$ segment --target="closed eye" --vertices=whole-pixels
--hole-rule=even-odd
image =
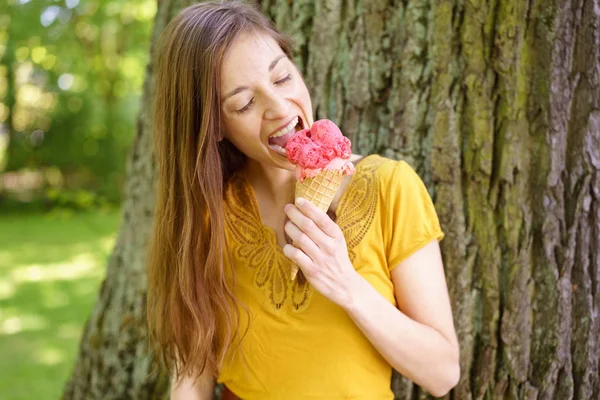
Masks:
[[[235,112],[238,114],[242,114],[250,108],[254,102],[254,98],[252,98],[245,106]],[[276,85],[281,85],[291,80],[293,75],[289,74],[287,76],[275,82]]]
[[[241,114],[248,110],[254,102],[254,98],[252,98],[244,107],[236,111],[237,114]]]
[[[291,74],[288,74],[287,76],[280,80],[275,82],[275,84],[280,85],[286,82],[291,80],[292,78]]]

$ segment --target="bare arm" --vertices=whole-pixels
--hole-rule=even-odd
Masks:
[[[329,217],[310,202],[297,198],[296,205],[288,204],[284,209],[290,220],[285,224],[285,231],[295,244],[283,247],[284,254],[302,269],[306,278],[316,290],[346,311],[357,326],[392,367],[405,376],[426,389],[434,396],[441,397],[457,384],[460,377],[459,348],[454,326],[439,244],[435,239],[398,264],[390,273],[398,308],[381,295],[371,284],[356,271],[349,259],[345,239],[341,230]]]
[[[438,242],[434,240],[394,268],[391,273],[398,305],[397,309],[375,290],[368,282],[361,278],[356,283],[354,300],[348,304],[347,311],[350,316],[387,361],[400,373],[426,389],[434,396],[441,397],[457,384],[460,375],[459,364],[459,349],[454,327]]]
[[[195,382],[193,377],[188,376],[180,378],[176,377],[175,374],[172,376],[170,398],[172,400],[214,400],[214,395],[215,381],[209,372],[206,369]]]

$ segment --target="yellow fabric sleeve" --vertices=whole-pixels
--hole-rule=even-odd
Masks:
[[[441,241],[444,235],[441,228],[438,217],[431,198],[424,183],[411,166],[404,161],[398,161],[384,171],[388,176],[384,178],[383,197],[385,206],[383,212],[386,217],[386,226],[384,234],[386,241],[388,267],[390,271],[415,252],[423,247],[434,239]]]

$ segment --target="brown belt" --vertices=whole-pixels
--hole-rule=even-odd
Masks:
[[[240,398],[233,393],[224,385],[224,388],[221,399],[224,400],[241,400]]]

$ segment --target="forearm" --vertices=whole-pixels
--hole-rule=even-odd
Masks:
[[[441,396],[447,393],[457,382],[459,376],[458,365],[459,355],[457,345],[436,330],[411,319],[399,310],[379,293],[363,278],[358,273],[353,281],[351,301],[344,306],[345,310],[359,328],[390,365],[400,373],[427,390],[434,396]]]

